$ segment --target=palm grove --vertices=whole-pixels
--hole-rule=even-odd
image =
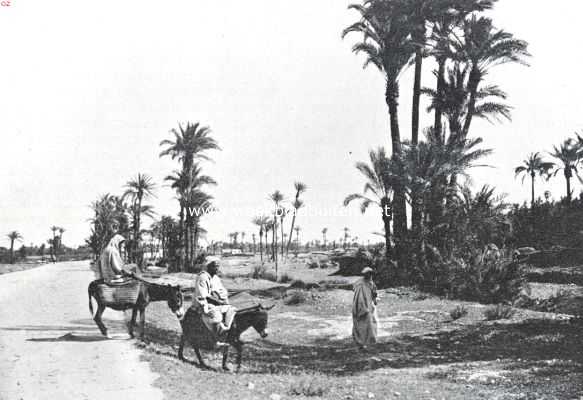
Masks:
[[[155,217],[154,208],[146,202],[155,196],[156,186],[151,177],[141,173],[126,183],[124,193],[120,196],[105,194],[90,205],[93,211],[91,234],[86,241],[97,257],[112,236],[117,232],[122,234],[128,238],[128,257],[131,262],[142,264],[145,250],[151,250],[153,254],[161,251],[163,260],[174,270],[188,270],[192,269],[198,256],[199,240],[206,232],[201,225],[201,215],[193,210],[209,207],[213,197],[206,191],[208,187],[216,185],[215,180],[202,173],[202,163],[210,160],[209,151],[220,149],[209,128],[198,123],[185,123],[170,131],[172,138],[163,140],[160,144],[162,149],[159,157],[169,157],[177,162],[177,167],[164,180],[175,192],[178,205],[177,219],[171,216],[162,216],[154,221],[148,230],[143,227],[143,216]],[[150,235],[150,243],[156,243],[155,249],[147,249],[143,240],[144,235]]]
[[[525,64],[529,55],[526,42],[497,27],[482,13],[495,6],[496,0],[367,0],[349,7],[358,13],[358,20],[344,30],[343,37],[353,36],[359,39],[351,50],[365,57],[364,67],[372,67],[382,73],[385,79],[384,95],[388,110],[389,124],[390,154],[382,147],[370,151],[370,162],[356,164],[366,181],[363,192],[350,195],[345,199],[345,205],[359,200],[363,212],[371,205],[378,205],[384,227],[386,254],[394,271],[393,279],[403,282],[433,283],[437,278],[436,265],[444,260],[468,263],[485,244],[497,242],[507,229],[502,199],[488,186],[475,193],[460,184],[471,168],[480,165],[491,150],[482,148],[482,138],[470,135],[476,118],[495,122],[510,118],[511,107],[506,103],[506,92],[486,78],[491,70],[511,63]],[[399,105],[404,92],[399,79],[410,64],[414,70],[414,82],[410,93],[412,105],[410,140],[400,128]],[[427,96],[433,125],[420,129],[421,96]],[[423,73],[433,73],[435,85],[429,89],[420,86]],[[434,71],[426,71],[428,58],[435,67]],[[411,229],[407,222],[409,209],[411,214]],[[385,212],[388,204],[393,213]]]

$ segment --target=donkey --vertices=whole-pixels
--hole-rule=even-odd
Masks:
[[[243,347],[243,343],[240,339],[241,334],[251,327],[255,329],[263,339],[268,336],[266,329],[268,320],[267,311],[273,307],[264,307],[259,305],[251,309],[243,310],[236,314],[230,329],[227,334],[227,344],[223,350],[222,369],[229,372],[227,364],[229,352],[229,347],[233,346],[237,352],[237,371],[240,371]],[[178,359],[185,361],[183,353],[185,344],[190,344],[194,349],[199,362],[199,366],[205,369],[213,369],[205,363],[200,353],[200,349],[205,349],[210,350],[215,349],[217,342],[217,337],[206,326],[202,320],[202,315],[200,310],[191,307],[187,311],[183,319],[181,320],[182,332],[178,353]]]
[[[135,279],[123,284],[107,284],[101,279],[91,282],[88,287],[89,309],[93,317],[93,308],[91,300],[92,296],[96,301],[98,306],[97,311],[93,318],[103,335],[109,337],[107,330],[101,319],[103,313],[107,307],[115,310],[122,311],[132,309],[132,315],[128,330],[129,335],[133,338],[136,321],[137,313],[140,312],[140,338],[144,339],[145,310],[149,303],[153,301],[167,301],[169,307],[174,314],[180,319],[184,315],[183,302],[183,295],[179,286],[163,285],[146,282],[141,280]]]

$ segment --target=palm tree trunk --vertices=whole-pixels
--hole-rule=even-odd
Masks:
[[[13,264],[14,264],[14,257],[13,253],[14,245],[14,239],[11,239],[10,254],[10,263]]]
[[[285,246],[284,239],[284,227],[283,222],[284,220],[282,216],[281,221],[281,256],[283,261],[284,253],[284,244]]]
[[[444,85],[445,65],[445,58],[439,58],[438,61],[437,91],[438,100],[435,105],[434,128],[436,134],[441,138],[442,130],[442,112],[443,90]]]
[[[260,239],[260,244],[259,248],[260,252],[260,259],[262,263],[263,261],[263,243],[262,245],[263,232],[261,229],[259,233]]]
[[[179,226],[179,241],[181,248],[180,250],[179,248],[180,254],[179,269],[180,271],[184,271],[185,267],[185,259],[184,238],[185,234],[184,217],[184,205],[180,204],[180,210],[179,219],[180,217]]]
[[[534,209],[535,193],[534,189],[535,183],[535,174],[533,173],[531,173],[531,209]]]
[[[421,49],[416,49],[415,60],[414,83],[413,91],[412,108],[412,131],[411,142],[414,147],[418,144],[419,126],[421,83],[422,68],[423,58]]]
[[[405,238],[407,230],[407,223],[406,200],[404,194],[404,188],[400,185],[395,185],[394,190],[393,208],[394,212],[394,229],[397,255],[400,257],[399,264],[400,269],[407,270],[405,257],[406,251],[404,247],[405,243]],[[399,87],[397,82],[393,79],[387,79],[387,83],[385,95],[386,102],[389,110],[392,149],[393,157],[398,157],[401,153],[401,145],[398,116],[398,103]]]
[[[292,241],[292,236],[296,218],[296,216],[298,209],[296,208],[293,216],[291,225],[290,230],[288,242],[286,248],[286,254],[290,253],[289,252],[290,245]]]
[[[567,200],[570,204],[571,200],[571,193],[570,178],[571,177],[566,174],[565,173],[566,183],[567,196]]]
[[[475,65],[471,70],[468,82],[468,89],[470,93],[470,97],[468,102],[466,118],[462,130],[464,139],[468,136],[472,120],[475,110],[476,98],[479,84],[481,79],[480,74]]]

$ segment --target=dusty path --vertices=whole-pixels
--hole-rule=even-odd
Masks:
[[[164,398],[162,392],[151,385],[157,376],[150,371],[148,364],[139,360],[139,352],[126,337],[122,313],[110,310],[105,311],[104,321],[117,340],[103,340],[88,311],[87,285],[94,278],[87,262],[69,262],[49,265],[30,270],[12,273],[0,276],[0,400],[75,399],[128,399],[155,400]]]

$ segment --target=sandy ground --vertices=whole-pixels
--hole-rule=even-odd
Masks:
[[[33,269],[0,276],[0,400],[59,399],[104,399],[109,398],[154,400],[163,398],[162,392],[151,384],[158,376],[151,372],[148,364],[140,360],[140,352],[127,337],[123,313],[110,310],[105,311],[104,321],[116,339],[108,341],[102,337],[90,316],[88,308],[87,285],[94,278],[87,261],[52,264]]]

